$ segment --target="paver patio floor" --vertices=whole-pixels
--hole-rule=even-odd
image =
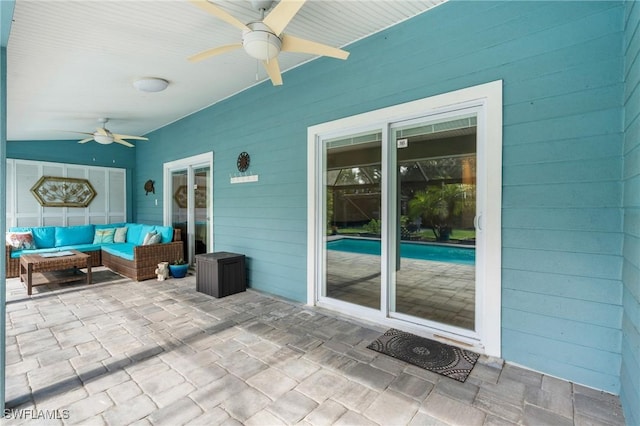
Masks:
[[[618,397],[482,356],[465,384],[387,357],[365,347],[385,329],[250,290],[218,300],[195,291],[195,277],[135,283],[98,268],[92,285],[79,284],[36,288],[31,298],[17,278],[7,280],[7,410],[6,424],[157,425],[205,425],[226,424],[268,425],[291,424],[316,425],[505,425],[509,424],[598,425],[624,425]],[[58,416],[60,418],[34,421],[16,416]]]

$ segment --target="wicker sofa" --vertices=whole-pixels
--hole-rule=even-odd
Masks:
[[[25,253],[40,253],[74,249],[90,255],[92,266],[104,265],[115,272],[135,280],[140,281],[156,277],[155,270],[160,262],[166,261],[170,262],[183,257],[183,243],[181,239],[180,230],[169,227],[129,223],[118,223],[105,225],[86,225],[66,227],[30,227],[10,228],[9,233],[18,233],[31,232],[35,248],[19,250],[6,243],[6,277],[10,278],[19,276],[20,268],[20,254]],[[109,234],[111,229],[118,229],[127,236],[122,238],[125,242],[115,242],[99,239],[105,234]],[[157,244],[143,245],[145,237],[155,233],[159,235],[160,240]]]

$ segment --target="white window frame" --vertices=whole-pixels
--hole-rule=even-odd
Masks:
[[[364,319],[391,326],[402,326],[409,331],[442,339],[448,339],[472,346],[476,350],[490,356],[501,357],[501,231],[502,167],[502,79],[487,83],[433,96],[426,98],[308,127],[307,223],[308,227],[307,256],[307,304],[321,306],[350,315],[357,315]],[[479,107],[478,119],[479,125],[478,144],[482,144],[477,162],[484,161],[486,166],[484,176],[478,176],[483,182],[486,193],[483,201],[479,201],[476,221],[477,231],[483,233],[481,252],[485,255],[476,264],[477,274],[481,274],[485,284],[482,293],[478,295],[483,315],[476,327],[476,337],[470,338],[458,335],[443,328],[434,330],[427,327],[410,328],[410,324],[390,317],[387,303],[383,304],[383,310],[361,309],[339,303],[327,305],[318,298],[318,287],[322,281],[323,263],[321,248],[323,223],[322,152],[321,140],[364,129],[383,129],[383,138],[388,136],[389,124],[420,117],[444,113],[472,107]],[[389,161],[387,155],[383,154],[383,165]]]

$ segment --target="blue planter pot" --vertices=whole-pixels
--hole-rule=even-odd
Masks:
[[[189,266],[188,264],[178,265],[174,265],[170,264],[169,267],[171,274],[174,278],[182,278],[186,276]]]

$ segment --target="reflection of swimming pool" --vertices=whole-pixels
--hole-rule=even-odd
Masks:
[[[445,246],[445,245],[430,244],[406,242],[401,242],[401,257],[407,258],[437,261],[470,265],[475,265],[475,248]],[[342,238],[337,240],[327,242],[327,249],[332,250],[364,254],[381,255],[381,245],[380,240],[347,238]]]

